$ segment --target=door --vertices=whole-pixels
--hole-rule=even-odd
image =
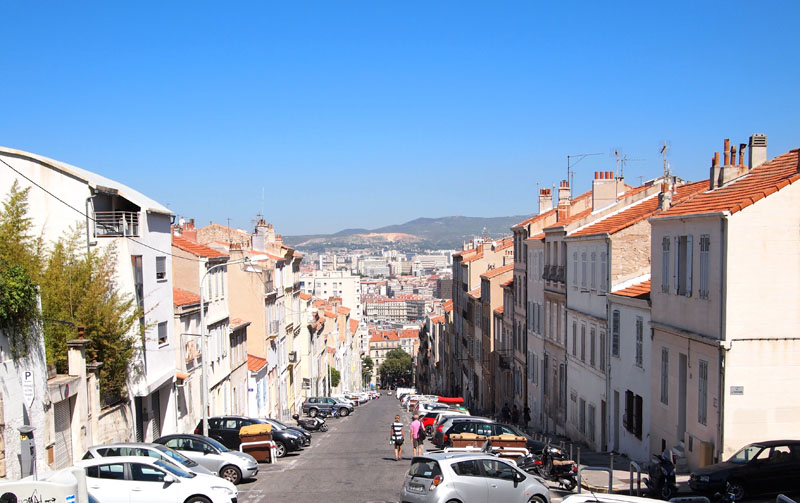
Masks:
[[[607,406],[605,400],[601,400],[601,449],[605,452],[607,449]]]
[[[477,503],[488,503],[488,501],[504,501],[502,500],[488,500],[488,479],[482,475],[481,468],[478,461],[474,460],[469,460],[452,464],[451,468],[456,475],[455,479],[452,483],[455,490],[460,495],[462,500]]]
[[[159,390],[155,390],[151,396],[151,409],[152,419],[151,423],[152,433],[150,439],[158,439],[161,435],[161,424],[162,420],[161,416],[160,397]]]
[[[55,464],[54,468],[59,469],[71,466],[73,461],[72,454],[71,421],[71,415],[70,398],[55,403],[54,411],[55,421],[55,437],[54,456]]]
[[[684,442],[686,427],[686,419],[687,367],[687,355],[681,353],[679,356],[679,378],[678,409],[678,414],[677,437],[679,442]]]
[[[480,463],[487,481],[487,500],[493,502],[510,502],[519,501],[522,496],[517,486],[515,488],[515,478],[518,472],[509,465],[501,461],[494,459],[481,459]]]
[[[156,467],[150,465],[139,463],[129,463],[129,468],[130,480],[129,503],[139,503],[145,501],[148,503],[173,503],[178,501],[179,482],[165,483],[166,472]]]
[[[125,467],[124,463],[116,463],[112,462],[86,468],[87,479],[86,480],[88,492],[92,496],[98,501],[105,503],[130,503],[130,482],[125,479]]]
[[[615,452],[619,452],[620,423],[619,416],[620,418],[620,405],[619,401],[620,399],[619,392],[615,390],[613,400],[614,422],[614,428],[613,449]]]

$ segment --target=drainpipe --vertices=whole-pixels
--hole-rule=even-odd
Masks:
[[[720,460],[723,451],[724,433],[723,417],[725,390],[725,358],[726,328],[725,322],[726,316],[727,252],[727,241],[728,237],[727,228],[728,224],[727,215],[722,215],[720,223],[720,315],[719,321],[721,342],[719,352],[719,388],[718,392],[719,398],[719,405],[717,410],[718,436],[718,442],[716,460]]]
[[[607,444],[606,449],[610,451],[607,447],[611,439],[611,433],[613,421],[613,408],[611,365],[611,357],[612,336],[610,328],[611,313],[610,304],[608,301],[608,294],[611,289],[611,285],[610,276],[608,272],[611,268],[611,261],[612,257],[611,250],[611,241],[610,237],[606,237],[606,245],[607,249],[606,254],[606,269],[601,273],[606,275],[606,339],[605,350],[606,354],[605,361],[606,389],[606,429],[605,436]],[[616,434],[616,429],[613,433]]]

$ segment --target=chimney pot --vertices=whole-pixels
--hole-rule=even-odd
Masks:
[[[599,179],[599,173],[596,171],[594,174],[594,178],[597,179]]]
[[[747,146],[747,144],[743,143],[742,142],[739,146],[739,160],[738,164],[740,167],[744,167],[744,155],[745,149]]]
[[[724,161],[724,166],[728,166],[729,164],[729,150],[730,140],[726,138],[724,141],[724,147],[723,151]]]
[[[735,165],[736,159],[736,148],[733,144],[730,148],[730,165]]]

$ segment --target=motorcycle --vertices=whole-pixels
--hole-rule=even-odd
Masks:
[[[301,419],[298,414],[293,414],[292,418],[297,422],[298,426],[310,431],[316,431],[325,432],[329,429],[323,418],[317,417],[305,419]]]
[[[648,488],[648,494],[653,497],[668,500],[675,496],[677,489],[675,470],[674,464],[671,458],[671,453],[665,453],[662,455],[653,455],[654,462],[649,465],[648,470],[648,476],[643,480]]]
[[[547,480],[556,482],[567,491],[573,490],[577,485],[577,466],[574,460],[568,459],[567,455],[560,449],[546,444],[541,455],[538,467],[539,475],[543,478]]]
[[[319,410],[316,417],[322,418],[323,419],[329,417],[338,418],[339,416],[339,412],[335,409],[328,411],[323,410]]]

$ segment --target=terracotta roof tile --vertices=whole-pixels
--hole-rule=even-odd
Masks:
[[[674,206],[655,218],[727,211],[734,213],[740,211],[761,199],[787,186],[800,180],[800,172],[798,168],[800,149],[794,149],[771,160],[756,168],[750,170],[744,175],[719,188],[705,191],[680,204]]]
[[[351,310],[350,309],[346,307],[341,306],[337,308],[337,313],[345,315],[349,315]]]
[[[481,287],[476,287],[478,288],[473,289],[468,292],[469,295],[475,298],[480,298],[481,294]]]
[[[200,303],[200,297],[190,292],[177,288],[173,288],[173,302],[174,306],[185,306],[192,305]]]
[[[420,330],[418,329],[402,329],[399,335],[399,338],[418,338]]]
[[[263,368],[267,365],[267,359],[263,358],[250,354],[248,354],[248,360],[247,365],[249,370],[253,372],[257,372]]]
[[[351,334],[355,334],[357,332],[359,325],[359,320],[355,319],[350,319],[349,322],[349,326]]]
[[[611,292],[613,294],[633,298],[650,300],[651,284],[651,280],[647,280],[620,290]]]
[[[212,258],[228,257],[228,255],[208,247],[189,240],[180,236],[172,235],[172,245],[180,249],[201,257]]]
[[[512,271],[514,267],[514,263],[510,263],[510,264],[492,269],[481,275],[481,278],[491,279],[508,272]]]
[[[569,236],[580,236],[600,234],[613,234],[644,220],[658,213],[658,193],[633,203],[621,211],[611,214],[573,232]],[[674,187],[673,204],[678,204],[698,194],[708,187],[708,180]]]
[[[301,292],[299,295],[300,299],[305,300],[309,300],[313,297],[311,295]]]
[[[325,316],[329,318],[336,318],[336,314],[332,312],[328,311],[325,311]]]
[[[234,330],[245,327],[251,324],[251,322],[249,321],[243,320],[239,318],[231,318],[230,321],[229,326],[231,330]]]
[[[545,212],[532,216],[524,221],[512,226],[512,230],[519,228],[526,225],[531,224],[544,219],[557,213],[557,206]],[[592,191],[590,190],[581,194],[575,198],[571,199],[571,206],[577,202],[592,196]]]
[[[500,306],[493,311],[498,314],[503,314],[504,312],[504,306]]]
[[[510,287],[512,286],[514,282],[513,277],[512,279],[506,282],[501,284],[501,287]]]

